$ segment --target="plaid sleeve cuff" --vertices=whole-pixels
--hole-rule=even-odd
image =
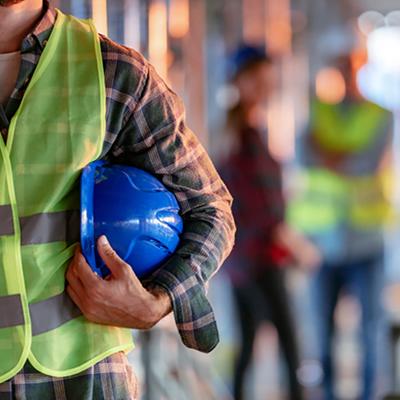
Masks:
[[[176,324],[183,343],[188,347],[199,351],[207,353],[213,350],[219,342],[219,334],[213,310],[206,296],[204,286],[200,284],[197,278],[192,272],[188,270],[186,263],[178,256],[173,256],[163,267],[154,274],[151,280],[151,283],[159,286],[166,290],[171,298]]]

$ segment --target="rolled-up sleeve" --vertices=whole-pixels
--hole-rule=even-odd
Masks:
[[[235,227],[231,211],[232,199],[226,187],[220,178],[202,145],[185,123],[185,111],[181,100],[162,80],[151,65],[146,62],[135,105],[125,116],[124,125],[112,147],[110,157],[116,162],[135,166],[143,169],[158,177],[169,190],[174,193],[180,205],[184,228],[178,249],[169,259],[152,277],[152,283],[159,285],[168,292],[172,301],[177,328],[185,345],[204,352],[209,352],[216,346],[219,340],[217,327],[212,308],[206,296],[206,283],[218,269],[230,252],[234,241]]]

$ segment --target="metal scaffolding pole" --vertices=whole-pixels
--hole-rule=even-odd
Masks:
[[[124,0],[124,44],[129,47],[140,50],[140,43],[141,39],[140,32],[141,23],[140,18],[140,0]]]
[[[208,137],[207,116],[206,104],[207,88],[207,77],[205,40],[206,36],[206,2],[203,0],[191,0],[189,12],[190,30],[184,41],[184,55],[185,63],[186,88],[188,119],[189,124],[199,138],[203,145],[207,148],[209,139]]]

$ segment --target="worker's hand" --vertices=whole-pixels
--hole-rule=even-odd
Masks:
[[[299,268],[308,272],[312,271],[319,267],[322,261],[321,254],[315,245],[309,240],[286,223],[282,223],[276,228],[275,237],[276,242],[288,250],[295,265]]]
[[[172,310],[171,301],[167,293],[160,288],[145,288],[135,274],[130,266],[121,259],[112,248],[104,235],[98,241],[97,245],[99,254],[111,272],[111,275],[104,280],[92,271],[78,247],[66,275],[68,283],[67,291],[74,302],[80,309],[86,318],[91,322],[134,329],[149,329]]]

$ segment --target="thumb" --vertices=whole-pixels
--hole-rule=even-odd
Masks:
[[[104,262],[111,272],[113,276],[118,277],[123,277],[127,275],[131,269],[129,265],[125,261],[120,258],[116,252],[111,246],[108,240],[104,234],[98,238],[97,245],[98,252],[100,256]]]

